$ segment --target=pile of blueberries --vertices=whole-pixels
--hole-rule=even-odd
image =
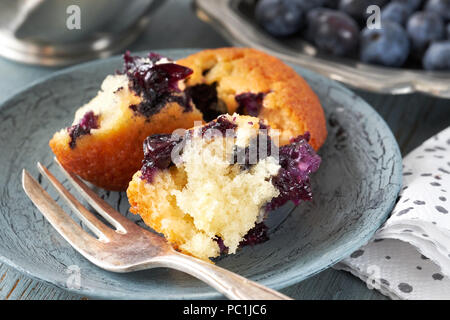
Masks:
[[[427,70],[450,70],[450,0],[258,0],[255,9],[255,17],[258,23],[270,34],[277,37],[286,37],[299,35],[311,43],[320,51],[326,54],[355,58],[367,63],[376,64],[391,67],[422,67]],[[367,7],[377,5],[380,13],[378,21],[376,16],[377,6],[374,11],[367,13]],[[376,21],[380,22],[377,29]]]

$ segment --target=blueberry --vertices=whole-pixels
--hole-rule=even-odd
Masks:
[[[410,45],[407,33],[399,24],[389,21],[382,21],[382,29],[371,29],[365,28],[361,34],[361,46],[360,57],[363,62],[383,65],[393,67],[399,67],[403,65],[408,57]]]
[[[422,0],[393,0],[393,2],[402,3],[406,5],[410,8],[411,12],[418,10],[422,3]]]
[[[153,53],[148,54],[148,59],[137,56],[132,56],[128,50],[124,55],[124,67],[122,73],[127,75],[132,84],[132,88],[135,93],[143,98],[141,102],[137,105],[130,105],[130,108],[137,113],[147,117],[157,113],[169,102],[177,102],[187,110],[190,110],[191,106],[184,98],[178,86],[178,82],[188,77],[194,71],[186,67],[173,63],[166,63],[156,64],[156,62],[162,58],[160,55]]]
[[[241,247],[247,245],[254,245],[265,242],[265,241],[269,240],[268,231],[268,227],[263,223],[265,222],[259,222],[261,223],[256,223],[254,227],[248,231],[248,232],[244,237],[244,239],[240,242],[239,246]]]
[[[382,9],[381,13],[381,17],[383,21],[387,21],[388,20],[394,22],[396,22],[401,25],[405,25],[408,18],[412,11],[409,6],[404,3],[398,2],[391,2]]]
[[[407,31],[410,38],[415,57],[421,57],[431,42],[443,39],[445,35],[445,30],[444,24],[440,16],[432,12],[424,11],[420,11],[413,14],[409,19],[407,23]]]
[[[217,82],[210,84],[202,83],[192,86],[187,87],[184,92],[191,98],[195,105],[202,113],[204,120],[208,122],[216,118],[227,111],[223,110],[222,112],[222,104],[218,98],[217,89]]]
[[[234,123],[228,120],[226,116],[222,115],[215,120],[217,121],[212,121],[208,123],[201,128],[201,132],[202,136],[208,133],[211,135],[211,134],[219,132],[224,136],[226,135],[228,130],[232,130],[236,129],[237,125]]]
[[[387,3],[387,0],[340,0],[339,5],[339,10],[344,12],[351,16],[359,22],[362,23],[366,19],[368,15],[366,11],[370,5],[376,5],[380,7],[380,8]]]
[[[352,18],[345,13],[330,9],[320,8],[309,11],[307,18],[308,28],[305,36],[320,50],[324,52],[339,56],[348,55],[356,51],[358,45],[359,31],[357,24]]]
[[[296,137],[289,145],[280,146],[279,151],[279,163],[281,167],[277,175],[273,178],[272,183],[279,191],[279,196],[273,199],[266,206],[267,211],[271,211],[283,205],[290,200],[297,204],[301,201],[310,201],[312,196],[309,175],[319,169],[321,158],[317,155],[312,147],[308,143],[310,136],[308,132],[305,135]]]
[[[235,99],[238,104],[238,107],[236,111],[238,113],[252,116],[257,117],[263,107],[263,100],[267,93],[261,92],[256,94],[249,92],[245,92],[247,93],[242,93],[235,96]]]
[[[182,137],[178,137],[174,135],[168,134],[156,134],[147,137],[143,143],[144,156],[143,165],[141,169],[142,174],[141,178],[146,180],[151,183],[156,172],[159,170],[167,169],[173,164],[171,156],[172,151],[178,144],[182,142]]]
[[[91,129],[99,129],[98,117],[93,111],[89,111],[84,114],[80,121],[77,124],[67,128],[68,133],[70,138],[69,145],[71,149],[74,149],[76,145],[76,140],[81,136],[90,134]]]
[[[446,40],[448,41],[444,41],[432,43],[426,52],[423,59],[423,67],[427,70],[450,70],[450,40]]]
[[[260,0],[257,4],[255,11],[255,18],[262,27],[271,34],[275,36],[289,36],[299,31],[303,24],[304,17],[303,10],[300,3],[304,1],[292,0]]]
[[[448,21],[450,20],[450,0],[428,0],[425,6],[425,10],[428,11],[434,12],[440,15],[440,16]]]

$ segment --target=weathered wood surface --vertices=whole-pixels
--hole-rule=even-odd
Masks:
[[[372,105],[384,118],[394,133],[404,155],[419,145],[429,137],[450,125],[450,100],[439,99],[417,94],[401,96],[380,95],[356,90],[356,92]],[[196,48],[225,46],[229,43],[208,26],[197,19],[190,8],[190,2],[185,0],[171,0],[160,9],[150,24],[147,30],[130,49],[134,51],[189,47]],[[373,290],[369,290],[362,281],[345,272],[329,269],[297,285],[284,289],[283,293],[297,299],[386,299],[381,294]],[[84,297],[72,294],[48,284],[30,278],[7,266],[0,264],[0,299],[83,299]],[[0,102],[30,82],[55,71],[57,69],[27,66],[0,59]]]

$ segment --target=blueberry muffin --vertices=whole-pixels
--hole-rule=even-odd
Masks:
[[[258,117],[262,124],[278,131],[280,145],[287,144],[299,135],[309,132],[311,146],[317,150],[323,143],[327,135],[324,114],[317,97],[305,81],[291,68],[278,59],[256,50],[244,48],[223,48],[201,51],[175,63],[152,52],[147,58],[133,57],[128,53],[124,55],[125,63],[123,72],[106,77],[97,96],[77,111],[72,126],[56,133],[50,143],[51,148],[62,165],[91,183],[108,190],[125,190],[134,173],[140,168],[143,155],[141,145],[147,136],[160,133],[170,133],[179,128],[191,128],[195,121],[209,121],[222,114],[238,114]]]
[[[158,232],[162,233],[177,250],[204,260],[218,256],[222,253],[235,253],[242,245],[259,243],[268,239],[264,219],[269,212],[290,200],[296,202],[311,199],[310,174],[318,170],[320,158],[309,144],[309,134],[299,135],[288,144],[279,147],[277,131],[269,128],[259,118],[234,114],[221,116],[207,124],[176,134],[162,134],[149,136],[144,143],[144,159],[142,168],[134,174],[127,191],[131,212],[140,215],[145,223]]]

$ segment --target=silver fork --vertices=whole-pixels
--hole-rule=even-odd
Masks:
[[[24,168],[22,176],[22,183],[26,194],[51,224],[77,251],[94,264],[109,271],[122,273],[159,267],[167,267],[185,272],[203,281],[230,299],[291,300],[287,296],[217,266],[180,253],[174,250],[164,238],[138,226],[115,210],[94,192],[75,175],[65,170],[55,159],[61,169],[84,199],[105,219],[113,226],[115,230],[106,225],[87,209],[54,177],[46,167],[39,163],[37,165],[40,172],[47,177],[56,189],[69,204],[73,210],[97,238],[94,237],[81,228],[49,195],[31,175]]]

